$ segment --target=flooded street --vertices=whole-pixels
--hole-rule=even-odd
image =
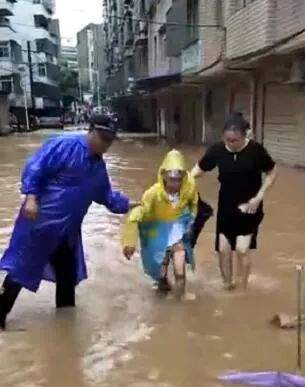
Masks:
[[[8,322],[8,332],[0,335],[0,387],[89,387],[93,386],[172,387],[214,387],[221,385],[216,379],[219,374],[232,370],[256,371],[271,370],[296,371],[296,331],[282,331],[270,326],[269,321],[274,314],[281,312],[295,312],[296,263],[305,263],[305,171],[281,168],[278,181],[266,199],[266,214],[259,240],[259,248],[254,261],[254,272],[248,293],[223,291],[213,247],[214,239],[215,219],[208,222],[197,247],[197,273],[189,275],[189,290],[197,294],[196,300],[184,304],[159,298],[152,289],[152,284],[143,274],[139,257],[130,262],[123,260],[120,247],[120,229],[123,219],[96,205],[92,206],[84,222],[83,233],[90,279],[78,286],[77,310],[56,311],[54,306],[55,286],[44,282],[36,295],[24,290]],[[149,141],[123,139],[115,144],[106,158],[113,183],[135,200],[156,180],[157,168],[169,147]],[[0,214],[0,249],[2,253],[7,243],[21,198],[19,192],[20,171],[28,154],[34,151],[51,132],[38,132],[28,135],[13,136],[0,139],[0,181],[1,185]],[[218,187],[215,173],[199,182],[202,195],[215,209]],[[181,148],[187,156],[191,166],[202,153],[202,148]]]

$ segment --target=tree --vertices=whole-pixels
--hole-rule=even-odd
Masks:
[[[73,70],[68,67],[68,62],[64,62],[60,64],[60,79],[59,86],[62,94],[64,107],[68,107],[73,101],[77,100],[79,94],[78,73],[78,72]]]

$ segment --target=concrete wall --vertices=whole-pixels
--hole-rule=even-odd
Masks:
[[[162,57],[161,53],[162,47],[162,43],[160,40],[160,36],[159,32],[161,25],[149,23],[148,28],[148,66],[149,76],[151,77],[159,75],[163,75],[169,73],[170,67],[170,60],[168,56]],[[160,2],[156,3],[151,15],[151,19],[162,23],[162,22],[166,23],[166,15],[168,11],[172,5],[172,0],[163,0]],[[157,58],[155,51],[155,37],[157,44]]]

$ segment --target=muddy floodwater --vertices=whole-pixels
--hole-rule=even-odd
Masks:
[[[23,291],[8,322],[8,332],[0,335],[0,387],[89,387],[93,386],[172,387],[208,387],[221,386],[217,380],[218,374],[233,370],[257,371],[270,370],[294,371],[296,364],[296,331],[282,331],[269,325],[269,321],[276,312],[295,312],[296,263],[305,263],[305,171],[280,167],[279,179],[266,201],[266,216],[262,227],[249,291],[226,293],[222,289],[215,256],[213,251],[215,219],[209,221],[200,239],[197,249],[197,270],[195,274],[189,273],[189,291],[196,294],[196,300],[183,303],[159,298],[152,289],[152,284],[143,274],[138,256],[131,262],[124,261],[120,249],[120,226],[123,219],[119,216],[110,214],[103,208],[93,204],[83,224],[84,241],[90,279],[81,284],[77,291],[77,306],[76,310],[56,311],[54,307],[54,284],[43,283],[37,295]],[[115,144],[106,158],[113,185],[129,194],[132,199],[139,199],[144,190],[155,181],[157,169],[168,147],[150,140],[124,140]],[[46,137],[57,133],[51,132],[39,132],[32,134],[0,138],[0,252],[5,249],[21,199],[19,192],[19,176],[26,156],[35,150]],[[215,207],[218,188],[216,174],[212,174],[199,183],[202,196]],[[188,147],[183,149],[191,165],[203,151],[199,148]]]

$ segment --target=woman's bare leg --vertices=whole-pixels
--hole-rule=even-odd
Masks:
[[[233,279],[233,260],[232,262],[233,254],[232,249],[230,244],[226,237],[222,234],[220,234],[219,237],[219,264],[220,270],[224,283],[224,285],[227,290],[231,290],[234,288]]]
[[[251,273],[251,267],[252,263],[250,253],[250,246],[252,238],[252,235],[245,236],[238,236],[236,244],[237,264],[237,277],[238,285],[242,286],[242,287],[247,290],[249,278]]]

